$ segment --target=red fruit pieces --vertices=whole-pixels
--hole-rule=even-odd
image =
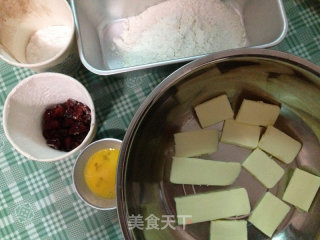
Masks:
[[[91,117],[91,112],[90,108],[82,103],[72,99],[68,99],[66,102],[58,104],[52,107],[47,109],[43,115],[43,135],[46,140],[48,146],[58,150],[66,151],[70,151],[80,145],[86,136],[90,129]]]
[[[66,150],[71,150],[72,148],[72,139],[69,135],[68,137],[64,138],[64,145]]]
[[[69,118],[65,118],[62,122],[62,127],[67,128],[71,127],[74,123],[73,119]]]
[[[47,121],[51,119],[52,117],[52,109],[47,109],[44,114],[43,117],[44,121]]]
[[[72,114],[73,119],[79,120],[81,116],[82,116],[84,111],[82,106],[76,106],[78,107],[74,108],[74,110]]]
[[[60,104],[58,105],[53,109],[52,113],[55,118],[63,117],[65,113],[65,107],[64,109],[63,105]]]
[[[52,119],[48,119],[50,120],[47,120],[44,126],[44,130],[49,130],[58,129],[60,126],[60,124],[58,120]]]
[[[52,139],[47,139],[47,140],[46,142],[49,147],[59,150],[61,145],[61,143],[59,139],[57,138],[50,138]]]
[[[65,103],[68,109],[71,108],[73,108],[76,104],[78,102],[72,99],[68,99],[66,103]]]

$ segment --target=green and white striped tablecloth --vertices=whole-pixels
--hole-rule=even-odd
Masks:
[[[42,163],[29,160],[15,151],[6,138],[1,124],[0,131],[0,240],[36,239],[72,239],[76,240],[89,239],[123,239],[119,226],[116,211],[99,211],[86,206],[76,195],[72,185],[72,168],[76,156],[60,161],[49,163]],[[146,97],[159,82],[181,65],[176,65],[141,71],[130,74],[107,77],[98,76],[91,73],[82,67],[78,74],[74,77],[84,84],[92,95],[96,108],[98,129],[96,139],[107,137],[123,138],[126,129],[136,110]],[[284,3],[289,24],[289,30],[285,39],[278,45],[274,49],[291,53],[307,59],[320,66],[320,2],[316,0],[284,0]],[[11,66],[0,61],[0,101],[1,123],[3,106],[6,97],[12,88],[20,81],[33,73],[28,70]]]

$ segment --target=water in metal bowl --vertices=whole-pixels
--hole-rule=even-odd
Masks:
[[[281,164],[286,170],[286,174],[274,188],[269,190],[281,199],[292,170],[297,167],[305,169],[320,176],[320,68],[306,61],[291,55],[269,50],[243,49],[223,52],[200,59],[183,67],[166,78],[149,96],[133,118],[123,142],[118,169],[117,182],[117,196],[118,212],[123,233],[126,239],[152,240],[183,239],[209,239],[209,222],[191,224],[187,224],[185,228],[172,222],[176,217],[174,197],[220,189],[223,187],[183,185],[169,183],[171,163],[174,152],[173,133],[201,128],[193,110],[194,106],[207,100],[225,93],[228,97],[236,114],[243,99],[261,100],[281,105],[281,112],[275,126],[301,142],[303,146],[295,161],[289,165]],[[290,212],[275,232],[273,239],[297,239],[312,240],[320,238],[320,194],[319,191],[308,213],[298,210],[292,206]],[[231,187],[239,186],[247,188],[252,209],[267,190],[246,171],[242,169],[239,177]],[[243,162],[251,151],[228,144],[219,143],[219,151],[213,154],[201,156],[202,158],[229,161]],[[248,240],[261,240],[269,238],[248,222]],[[221,130],[222,124],[214,126]]]

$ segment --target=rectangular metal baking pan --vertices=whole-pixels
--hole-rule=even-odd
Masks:
[[[130,16],[134,16],[139,14],[149,7],[164,1],[161,0],[89,0],[72,0],[70,1],[74,16],[77,33],[77,42],[81,61],[88,70],[99,75],[109,75],[143,69],[175,63],[190,61],[203,56],[196,56],[172,60],[173,59],[165,59],[160,62],[130,67],[119,67],[116,56],[111,50],[110,41],[107,40],[112,38],[113,31],[108,31],[110,24]],[[279,43],[285,36],[287,31],[288,25],[283,5],[281,0],[225,0],[230,2],[242,16],[249,44],[248,47],[259,48],[264,48],[271,47]]]

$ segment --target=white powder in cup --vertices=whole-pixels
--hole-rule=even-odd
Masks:
[[[113,47],[121,59],[123,65],[128,66],[144,64],[160,61],[169,60],[206,54],[227,49],[243,47],[246,45],[246,34],[240,15],[228,4],[224,1],[218,0],[168,0],[157,5],[155,5],[147,9],[139,15],[124,19],[120,27],[122,30],[121,34],[113,39]]]
[[[27,63],[32,64],[39,63],[47,60],[53,57],[59,53],[62,49],[66,47],[70,40],[72,33],[71,27],[66,26],[51,26],[44,28],[37,31],[31,36],[26,48],[26,59]]]

